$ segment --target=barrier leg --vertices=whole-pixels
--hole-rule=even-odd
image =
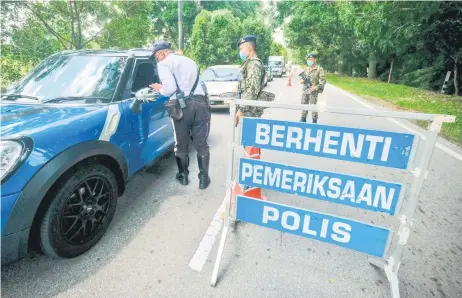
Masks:
[[[433,152],[442,123],[442,122],[438,119],[430,123],[426,141],[422,158],[417,166],[412,172],[414,175],[414,181],[413,181],[408,203],[399,219],[400,223],[397,234],[397,242],[387,261],[380,260],[369,258],[369,262],[373,265],[383,269],[390,284],[391,293],[393,298],[400,298],[399,287],[399,281],[397,275],[401,262],[401,258],[410,233],[415,212],[423,185],[426,179],[427,173]]]
[[[217,282],[218,273],[220,266],[225,244],[226,244],[226,239],[229,228],[230,218],[230,207],[232,196],[232,192],[233,186],[232,179],[234,160],[235,126],[235,122],[236,108],[234,102],[230,102],[230,113],[231,119],[230,124],[231,140],[228,144],[228,159],[227,180],[226,190],[227,188],[225,203],[225,212],[224,217],[222,234],[220,242],[218,249],[217,255],[212,274],[210,282],[211,286],[215,286]]]
[[[389,282],[391,295],[394,298],[400,298],[399,287],[399,281],[397,276],[397,272],[393,271],[393,260],[386,261],[381,259],[373,258],[368,258],[369,261],[372,265],[377,267],[383,270]]]

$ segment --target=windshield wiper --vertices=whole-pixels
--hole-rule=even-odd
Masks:
[[[69,101],[76,101],[81,100],[94,99],[95,101],[99,99],[102,100],[109,100],[109,98],[107,97],[100,97],[82,96],[60,96],[62,97],[58,97],[50,99],[49,99],[42,101],[42,103],[46,103],[56,101],[60,102]]]
[[[20,94],[7,94],[2,97],[2,100],[11,99],[25,98],[32,99],[39,101],[39,98],[32,96]]]

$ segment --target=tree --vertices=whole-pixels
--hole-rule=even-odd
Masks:
[[[198,1],[198,5],[203,9],[210,11],[221,10],[225,9],[231,12],[233,16],[240,19],[244,19],[248,17],[255,17],[257,9],[261,7],[261,1]]]
[[[17,5],[23,8],[47,30],[52,35],[59,41],[63,49],[80,49],[84,48],[90,43],[99,37],[111,19],[110,16],[117,12],[111,2],[81,1],[70,0],[68,1],[31,2],[27,1],[21,2],[16,2]]]
[[[287,58],[287,51],[281,44],[274,42],[272,42],[271,47],[270,55],[275,56],[283,56],[286,60]]]
[[[153,26],[154,36],[165,38],[172,42],[174,46],[178,47],[178,5],[177,1],[152,1],[152,8],[149,17]],[[200,11],[200,8],[195,1],[183,1],[182,11],[183,13],[183,33],[185,50],[187,50],[189,45],[189,41],[192,31],[194,22],[197,15]]]
[[[203,10],[196,18],[193,28],[190,44],[190,49],[189,53],[194,60],[203,68],[216,64],[224,64],[237,63],[238,57],[235,44],[241,35],[239,20],[232,15],[231,11],[227,10],[220,10],[212,12]]]
[[[270,55],[272,42],[272,33],[271,28],[267,26],[263,23],[257,19],[253,17],[249,17],[242,22],[241,36],[250,35],[250,34],[256,36],[257,40],[257,54],[260,59],[265,63]]]
[[[96,40],[98,46],[104,49],[115,48],[121,49],[140,48],[146,47],[152,39],[154,35],[154,27],[150,19],[151,13],[154,8],[152,2],[146,1],[141,1],[137,2],[133,1],[127,1],[114,4],[114,8],[118,11],[111,18],[111,22],[106,25],[101,37]]]

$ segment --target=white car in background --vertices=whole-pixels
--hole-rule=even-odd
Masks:
[[[206,69],[201,75],[201,79],[206,86],[211,106],[228,106],[229,100],[234,100],[237,96],[238,86],[241,78],[239,65],[219,65],[215,66],[212,66]]]

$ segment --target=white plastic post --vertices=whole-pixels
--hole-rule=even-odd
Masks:
[[[214,287],[217,282],[218,273],[222,257],[227,235],[229,228],[230,208],[230,204],[232,197],[232,189],[233,185],[232,180],[234,160],[235,130],[236,106],[234,101],[230,101],[230,114],[231,118],[230,123],[231,140],[228,144],[228,163],[226,185],[227,193],[226,191],[225,208],[225,212],[224,217],[222,234],[220,242],[218,249],[216,260],[213,270],[210,284]]]

